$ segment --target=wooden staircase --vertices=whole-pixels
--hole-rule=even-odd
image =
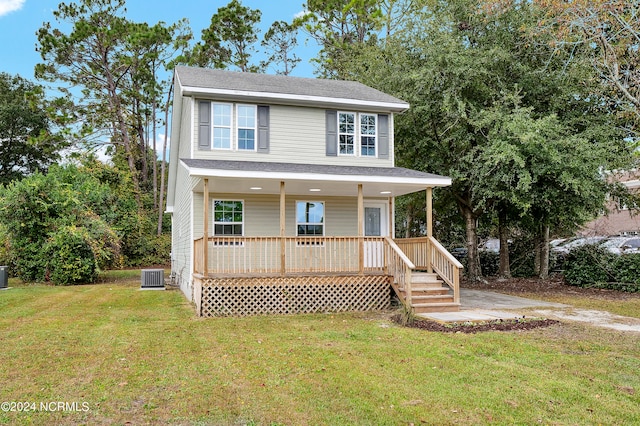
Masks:
[[[460,303],[454,302],[454,295],[450,287],[443,283],[435,273],[420,272],[414,271],[411,275],[411,306],[416,314],[420,313],[443,312],[454,312],[459,311]],[[406,289],[402,287],[398,288],[402,302],[406,304]]]

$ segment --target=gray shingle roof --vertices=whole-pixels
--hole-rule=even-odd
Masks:
[[[373,167],[301,164],[270,162],[231,161],[223,160],[181,159],[188,167],[193,168],[213,170],[216,169],[220,170],[262,172],[279,173],[293,173],[316,174],[353,176],[372,176],[417,179],[449,179],[446,177],[442,176],[399,167]]]
[[[250,73],[190,67],[178,66],[175,71],[181,86],[186,87],[219,90],[242,91],[278,95],[291,95],[303,97],[346,99],[359,101],[397,104],[405,110],[409,105],[404,101],[355,81],[333,80]]]

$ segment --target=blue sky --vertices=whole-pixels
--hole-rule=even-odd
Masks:
[[[19,75],[30,80],[34,79],[34,67],[40,60],[39,54],[35,51],[36,43],[36,32],[44,22],[51,22],[53,27],[57,27],[53,14],[61,0],[0,0],[0,71]],[[200,38],[201,30],[209,26],[211,16],[221,7],[227,5],[230,0],[127,0],[127,16],[134,21],[145,21],[151,24],[161,21],[172,23],[182,18],[187,18],[196,40]],[[242,5],[263,11],[261,23],[262,36],[271,23],[277,20],[291,21],[296,14],[302,11],[302,0],[242,0]],[[305,35],[301,34],[298,39],[300,46],[296,54],[303,59],[291,75],[313,78],[314,66],[308,61],[317,54],[317,49],[311,40],[305,47]],[[271,69],[268,73],[275,73]]]

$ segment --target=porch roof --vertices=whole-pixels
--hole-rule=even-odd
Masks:
[[[400,167],[372,167],[307,164],[190,159],[180,159],[192,177],[212,178],[210,186],[212,192],[235,193],[255,193],[278,194],[280,190],[279,182],[285,181],[287,194],[306,195],[357,196],[357,184],[363,184],[363,192],[365,197],[393,197],[423,190],[428,187],[442,187],[451,185],[451,178]],[[195,190],[202,190],[201,186]]]

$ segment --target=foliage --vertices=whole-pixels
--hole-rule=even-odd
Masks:
[[[250,64],[251,55],[255,50],[254,45],[258,38],[258,30],[257,25],[260,21],[262,12],[243,6],[239,0],[231,0],[227,5],[218,9],[216,13],[212,16],[210,26],[202,31],[202,41],[194,47],[194,60],[199,66],[221,68],[231,65],[236,67],[243,72],[259,72],[260,66]]]
[[[18,76],[12,76],[0,71],[0,185],[8,183],[37,171],[45,172],[48,166],[58,160],[60,151],[69,145],[62,135],[53,132],[54,125],[46,113],[42,88],[33,83]]]
[[[125,17],[125,0],[81,0],[76,3],[60,3],[53,14],[61,27],[57,28],[47,21],[37,32],[39,52],[43,62],[37,65],[35,70],[37,78],[54,83],[62,96],[51,103],[59,117],[75,130],[75,135],[86,144],[92,134],[100,145],[107,139],[113,153],[120,154],[131,176],[134,191],[140,203],[140,179],[144,184],[147,179],[147,145],[145,125],[151,117],[151,133],[155,133],[156,124],[155,116],[158,105],[164,105],[158,99],[167,85],[158,80],[158,71],[165,67],[170,67],[171,60],[191,36],[182,21],[175,25],[135,23]]]
[[[261,62],[261,69],[267,69],[270,64],[281,64],[283,68],[277,70],[276,73],[282,75],[289,75],[295,67],[301,60],[295,53],[294,49],[298,45],[297,36],[297,27],[284,21],[275,21],[265,34],[264,38],[261,44],[270,54],[266,61]]]
[[[11,258],[14,262],[16,275],[26,281],[51,281],[56,284],[68,284],[94,281],[99,271],[105,268],[148,262],[155,264],[166,263],[169,249],[168,236],[154,236],[155,222],[150,210],[139,210],[132,190],[131,181],[126,173],[92,159],[86,159],[83,165],[53,166],[47,175],[37,174],[10,185],[1,192],[0,203]]]
[[[583,287],[593,287],[632,292],[640,292],[640,254],[633,254],[615,255],[598,246],[586,245],[572,250],[565,260],[564,271],[565,280],[571,285]]]
[[[555,49],[573,52],[582,51],[587,55],[592,65],[597,71],[602,87],[602,94],[609,100],[608,104],[614,112],[619,113],[628,124],[633,136],[637,139],[640,123],[640,55],[638,49],[638,40],[640,40],[640,3],[636,1],[620,0],[577,0],[569,2],[554,0],[536,0],[547,12],[533,32],[534,36],[544,33],[553,34]]]
[[[398,165],[452,177],[452,187],[441,189],[442,199],[454,204],[464,220],[469,261],[466,271],[472,280],[481,277],[477,252],[478,227],[484,219],[502,218],[506,229],[528,228],[541,236],[550,224],[562,223],[562,227],[574,229],[602,208],[608,188],[599,172],[604,168],[621,168],[628,164],[629,149],[595,89],[594,77],[586,61],[574,61],[569,64],[546,43],[548,39],[530,40],[528,30],[537,24],[541,11],[531,3],[515,2],[499,13],[483,10],[476,0],[456,0],[447,2],[426,1],[385,40],[363,46],[340,66],[346,76],[363,82],[407,101],[412,106],[409,111],[395,118],[396,161]],[[421,208],[407,204],[416,212]]]

